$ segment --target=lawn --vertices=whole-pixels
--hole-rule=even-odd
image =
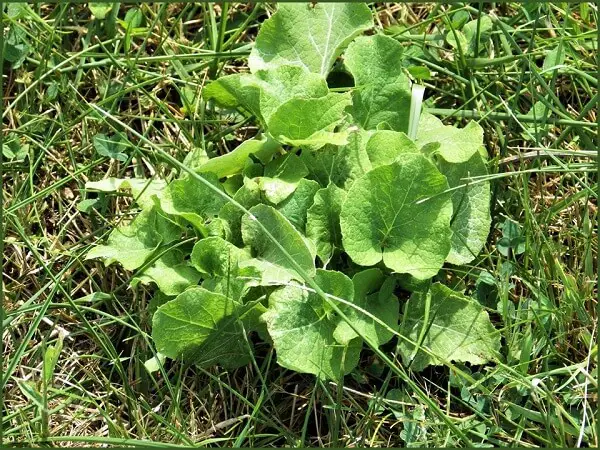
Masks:
[[[62,3],[2,3],[2,173],[1,396],[0,445],[76,447],[168,446],[173,447],[597,447],[598,369],[597,334],[598,226],[598,9],[595,3],[387,3],[349,4]]]

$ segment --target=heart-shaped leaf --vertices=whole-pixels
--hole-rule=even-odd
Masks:
[[[269,307],[263,317],[277,353],[278,363],[284,367],[303,373],[309,373],[322,377],[336,380],[348,373],[356,366],[361,346],[361,339],[355,339],[345,344],[341,344],[335,340],[334,335],[338,319],[331,313],[331,309],[320,296],[303,286],[290,285],[274,291],[269,298]],[[354,290],[351,280],[340,272],[328,271],[319,269],[316,273],[315,281],[325,293],[351,302]]]
[[[383,262],[386,266],[399,273],[408,273],[422,280],[434,276],[442,266],[450,250],[452,202],[449,195],[444,193],[449,189],[446,179],[428,159],[418,154],[408,153],[398,162],[376,168],[361,177],[351,186],[341,212],[341,226],[344,248],[353,261],[361,265],[368,266]]]
[[[444,361],[453,362],[468,362],[472,364],[483,364],[497,357],[500,346],[500,334],[493,326],[486,311],[479,303],[436,282],[427,293],[414,293],[405,307],[405,312],[399,332],[408,339],[399,340],[399,348],[405,364],[411,364],[412,369],[419,371],[430,365],[441,365]],[[420,348],[427,348],[433,355],[427,353]],[[425,313],[429,301],[429,315]],[[422,336],[422,342],[417,346]]]
[[[254,46],[250,55],[248,64],[252,72],[270,67],[288,64],[304,66],[308,71],[325,76],[346,45],[356,36],[373,25],[372,15],[366,4],[358,3],[281,3],[276,13],[262,24]]]

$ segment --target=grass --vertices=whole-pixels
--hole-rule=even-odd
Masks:
[[[486,249],[472,266],[444,271],[447,282],[474,294],[485,304],[502,334],[504,362],[484,367],[432,368],[418,374],[402,367],[392,346],[383,348],[390,364],[366,351],[359,369],[339,384],[326,383],[281,369],[268,345],[258,345],[255,364],[229,373],[217,367],[206,370],[171,362],[165,371],[151,376],[143,366],[154,354],[149,337],[154,292],[148,287],[129,288],[132,273],[84,260],[86,252],[117,224],[134,214],[129,197],[86,193],[84,183],[112,176],[157,176],[170,181],[188,153],[202,147],[210,154],[223,154],[257,132],[253,123],[234,116],[224,116],[205,105],[199,94],[207,81],[242,69],[259,24],[273,10],[263,4],[138,4],[144,25],[128,34],[120,24],[111,25],[111,13],[123,20],[130,5],[113,10],[105,21],[92,18],[86,5],[63,4],[11,5],[2,19],[14,52],[27,48],[20,65],[4,50],[3,158],[2,165],[3,219],[3,293],[2,442],[6,444],[68,446],[170,445],[175,446],[598,446],[597,423],[597,157],[598,140],[597,39],[597,7],[591,3],[482,5],[481,9],[455,4],[373,4],[380,28],[406,45],[418,44],[423,53],[414,59],[437,75],[426,81],[426,107],[449,123],[464,123],[472,117],[484,127],[493,184],[493,229]],[[474,20],[485,11],[495,25],[481,55],[473,59],[443,38],[448,32],[455,36],[461,15]],[[117,132],[127,138],[126,162],[97,155],[92,144],[95,134]],[[497,245],[507,221],[520,225],[512,230],[515,245],[501,252]],[[562,64],[545,63],[549,51],[565,52]],[[475,35],[483,35],[481,20]]]

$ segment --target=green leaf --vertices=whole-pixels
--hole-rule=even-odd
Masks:
[[[347,190],[352,184],[356,180],[371,170],[373,167],[366,148],[371,132],[360,130],[352,132],[349,136],[348,143],[336,152],[332,167],[331,181]]]
[[[418,153],[419,149],[411,139],[405,133],[386,130],[378,130],[371,135],[366,145],[366,152],[373,167],[390,164],[398,160],[407,153]]]
[[[468,362],[472,364],[483,364],[496,358],[500,348],[500,334],[493,326],[486,311],[479,303],[436,282],[427,293],[414,293],[406,305],[405,312],[399,332],[411,341],[400,339],[399,349],[406,365],[412,361],[412,369],[419,371],[430,365],[441,365],[445,362]],[[427,327],[421,347],[430,350],[435,356],[431,356],[416,347],[423,327]],[[430,302],[429,320],[426,324],[424,320],[427,300]]]
[[[241,107],[260,119],[260,88],[255,83],[255,77],[246,73],[237,73],[235,74],[222,77],[210,83],[203,89],[202,94],[205,100],[213,100],[220,106],[231,109]]]
[[[99,155],[109,157],[121,161],[128,161],[128,156],[123,152],[126,148],[126,144],[122,142],[120,135],[115,135],[108,137],[104,134],[98,134],[93,137],[93,144],[96,151]]]
[[[486,15],[482,15],[479,20],[475,19],[465,24],[462,31],[456,30],[447,32],[446,40],[452,47],[456,49],[460,48],[464,55],[469,56],[475,56],[475,49],[478,37],[478,26],[479,28],[479,49],[480,53],[484,49],[486,44],[490,37],[490,32],[493,27],[493,23],[490,17]]]
[[[132,280],[132,286],[136,285],[140,282],[144,284],[155,283],[164,294],[171,296],[178,295],[190,286],[197,285],[200,279],[200,274],[185,261],[185,254],[181,251],[177,249],[173,249],[164,254],[155,262],[141,273],[136,275]]]
[[[446,179],[428,159],[419,154],[407,153],[400,162],[375,168],[356,181],[349,190],[341,212],[341,228],[345,250],[355,263],[366,266],[377,264],[382,260],[386,266],[399,273],[408,273],[419,279],[425,279],[434,276],[442,266],[450,250],[452,203],[449,195],[443,193],[449,188]]]
[[[341,147],[332,145],[328,145],[316,151],[311,151],[303,150],[300,156],[305,163],[310,173],[310,177],[316,180],[324,187],[328,186],[331,182],[342,188],[348,189],[355,180],[373,168],[368,156],[366,146],[372,131],[349,129],[347,144]]]
[[[489,16],[484,14],[477,19],[471,21],[466,24],[463,29],[468,45],[466,49],[466,53],[475,56],[475,49],[478,38],[479,40],[479,52],[485,49],[485,44],[489,41],[491,32],[493,28],[493,21]]]
[[[329,89],[326,80],[320,75],[308,72],[301,67],[295,66],[279,66],[269,70],[261,70],[255,73],[256,83],[261,89],[260,100],[260,112],[265,124],[269,121],[274,112],[284,103],[293,98],[317,98],[325,96],[329,93]]]
[[[308,170],[305,165],[299,157],[292,153],[288,153],[276,159],[265,166],[264,172],[264,176],[256,179],[261,191],[267,200],[276,205],[280,203],[290,196],[296,189],[300,181],[308,174]]]
[[[309,177],[318,182],[323,187],[327,186],[333,179],[336,166],[337,155],[339,150],[338,146],[331,145],[327,145],[316,151],[303,150],[300,155],[301,160],[304,162],[309,172]]]
[[[307,146],[314,150],[327,144],[340,145],[346,144],[347,136],[345,132],[334,132],[334,128],[343,121],[345,114],[344,110],[351,104],[350,93],[331,93],[325,96],[317,98],[292,98],[280,106],[271,116],[267,125],[269,132],[274,138],[283,143],[294,146]]]
[[[86,255],[86,259],[103,258],[106,266],[118,261],[126,270],[133,270],[143,265],[148,258],[158,247],[162,243],[168,243],[180,237],[180,229],[161,216],[153,208],[143,210],[130,224],[116,228],[111,232],[106,245],[99,245],[95,247]]]
[[[16,384],[17,384],[23,395],[41,411],[46,410],[47,406],[47,400],[46,403],[34,381],[17,380]]]
[[[144,366],[149,373],[159,372],[161,366],[163,366],[166,359],[166,356],[162,354],[159,352],[157,352],[155,357],[153,357],[149,359],[144,362]]]
[[[60,84],[55,81],[52,81],[48,86],[46,93],[46,101],[54,101],[57,97],[61,89],[61,88]]]
[[[89,2],[88,6],[91,12],[97,19],[101,20],[105,19],[108,14],[113,8],[113,3],[104,2]]]
[[[294,272],[286,268],[261,258],[252,258],[241,263],[238,278],[243,277],[253,286],[272,286],[288,284],[290,281],[298,279],[298,275]]]
[[[304,66],[308,71],[326,76],[335,60],[354,37],[373,26],[372,13],[364,3],[329,3],[307,4],[280,3],[276,13],[262,24],[249,58],[248,64],[252,72],[270,67],[287,64]]]
[[[424,280],[415,278],[411,275],[407,274],[397,274],[395,278],[400,288],[405,291],[411,292],[424,291],[428,290],[432,280],[428,279]]]
[[[86,190],[106,192],[117,192],[123,190],[130,190],[133,197],[139,205],[143,208],[151,207],[154,203],[152,196],[160,193],[167,185],[166,181],[159,179],[123,178],[110,177],[102,180],[86,182],[85,186]]]
[[[449,187],[466,186],[452,191],[453,217],[451,224],[451,228],[453,232],[450,252],[447,258],[448,263],[460,265],[471,262],[480,252],[486,243],[491,224],[490,207],[491,197],[489,181],[468,182],[470,177],[483,176],[487,174],[486,164],[480,153],[475,153],[468,162],[457,164],[451,164],[440,160],[440,170],[447,178]]]
[[[242,176],[253,179],[254,178],[262,177],[264,174],[264,166],[261,164],[257,162],[253,162],[251,163],[249,162],[244,169],[242,173]]]
[[[246,165],[250,156],[253,155],[266,164],[280,147],[279,143],[267,137],[263,137],[260,139],[251,139],[244,142],[232,151],[226,154],[209,160],[195,170],[199,173],[212,173],[219,178],[227,177],[236,174],[241,173]]]
[[[77,205],[77,209],[81,212],[88,214],[91,212],[92,208],[99,206],[101,203],[100,199],[96,198],[94,199],[87,199],[80,201]]]
[[[546,56],[544,60],[543,67],[543,71],[551,75],[553,70],[558,70],[557,66],[563,65],[565,60],[565,51],[564,44],[561,43],[555,48],[549,51]]]
[[[219,213],[219,217],[227,222],[231,231],[231,241],[236,245],[242,245],[241,224],[244,212],[232,203],[226,203],[221,209]],[[236,192],[233,198],[239,204],[248,209],[262,202],[260,187],[254,180],[245,177],[243,186]]]
[[[57,341],[55,345],[49,346],[45,349],[43,360],[43,380],[45,385],[47,386],[51,384],[54,374],[55,369],[58,362],[59,357],[63,347],[63,332],[59,332]]]
[[[336,249],[342,249],[342,242],[340,226],[340,214],[342,205],[346,198],[346,192],[332,183],[325,188],[320,189],[314,196],[314,203],[307,211],[306,236],[315,242],[318,256],[325,264],[329,261]]]
[[[454,49],[458,49],[460,48],[463,54],[467,54],[469,47],[469,42],[466,36],[463,31],[457,30],[449,30],[446,35],[446,40],[450,46]]]
[[[219,237],[209,237],[199,241],[195,244],[191,254],[191,263],[201,273],[214,277],[223,277],[236,275],[240,262],[251,258],[250,254],[247,250],[236,247],[235,245]]]
[[[26,4],[14,3],[8,3],[6,7],[6,12],[7,16],[11,19],[17,20],[25,18],[31,15],[32,10],[30,6]]]
[[[403,68],[402,46],[397,40],[383,35],[361,36],[350,44],[345,54],[344,62],[354,77],[355,85],[352,96],[353,103],[351,109],[351,114],[364,129],[375,129],[382,123],[387,123],[392,130],[407,132],[408,126],[411,95],[409,79],[405,74]]]
[[[181,358],[186,362],[202,366],[208,366],[219,364],[227,368],[235,368],[245,365],[252,359],[243,334],[240,317],[243,313],[242,308],[231,299],[223,295],[209,291],[203,288],[193,288],[185,291],[175,298],[159,307],[153,317],[152,337],[155,343],[157,351],[173,359]]]
[[[293,66],[280,66],[265,70],[261,70],[253,74],[236,74],[222,77],[208,85],[203,91],[204,99],[213,100],[218,104],[226,108],[242,107],[257,117],[263,124],[267,123],[271,116],[280,105],[293,98],[315,98],[324,96],[328,94],[328,87],[324,78],[319,75],[308,72],[303,67]]]
[[[229,177],[222,181],[222,186],[224,190],[228,195],[233,196],[236,194],[243,185],[244,181],[244,177],[242,173]]]
[[[277,206],[277,210],[292,223],[296,229],[304,233],[306,228],[307,212],[313,203],[314,198],[316,193],[320,188],[319,184],[315,181],[307,179],[303,179],[299,181],[296,189],[293,194]]]
[[[214,292],[220,293],[240,302],[248,292],[252,286],[266,285],[278,282],[279,278],[272,279],[270,274],[265,275],[256,259],[252,258],[248,249],[240,249],[224,239],[216,237],[210,237],[197,242],[191,254],[191,261],[196,269],[207,276],[202,286]],[[291,276],[286,273],[282,278],[285,283],[291,280]]]
[[[414,79],[419,80],[429,80],[433,79],[433,77],[428,67],[424,66],[410,66],[406,68],[410,74]]]
[[[388,327],[395,331],[398,327],[399,307],[398,299],[393,293],[396,281],[390,277],[386,278],[381,270],[374,267],[355,274],[352,280],[354,288],[353,304],[362,310],[359,310],[348,305],[340,305],[341,309],[348,318],[350,323],[361,333],[362,337],[373,345],[378,346],[384,344],[393,338],[394,334]],[[333,335],[338,342],[346,343],[358,336],[346,321],[341,319]],[[386,328],[362,311],[365,311],[388,326]]]
[[[245,298],[249,293],[251,287],[260,285],[263,278],[260,271],[253,267],[247,268],[239,268],[235,275],[220,277],[206,278],[200,286],[210,291],[221,294],[240,303],[245,303]],[[261,284],[266,286],[266,283]]]
[[[251,246],[256,252],[258,258],[285,270],[293,275],[295,279],[302,280],[302,275],[298,273],[283,251],[277,247],[259,226],[258,221],[268,230],[271,235],[295,261],[299,266],[311,276],[315,273],[314,255],[305,239],[281,213],[272,207],[262,204],[252,207],[249,211],[251,215],[244,215],[242,219],[242,235],[245,244]]]
[[[204,279],[200,286],[202,288],[214,293],[222,295],[238,303],[243,303],[243,298],[248,292],[248,290],[245,282],[228,276],[229,277],[222,277],[208,278]]]
[[[187,178],[180,179],[173,181],[161,192],[155,197],[161,208],[165,213],[175,216],[179,216],[190,222],[199,230],[204,233],[206,232],[205,224],[209,218],[217,215],[222,207],[227,201],[223,196],[218,194],[200,181],[187,175]],[[210,173],[207,173],[202,176],[220,191],[223,191],[216,176]]]
[[[526,238],[522,233],[520,225],[507,218],[503,224],[502,231],[503,238],[499,239],[496,245],[497,249],[503,256],[508,257],[511,255],[511,250],[513,255],[518,255],[525,252],[526,246]]]
[[[472,121],[465,127],[460,129],[452,126],[445,126],[441,121],[431,114],[423,113],[420,120],[417,136],[416,144],[428,153],[437,152],[447,161],[451,163],[460,163],[468,161],[483,145],[483,130],[480,125]]]
[[[464,10],[460,10],[452,14],[451,21],[451,27],[457,29],[461,29],[469,20],[470,16],[468,12]]]
[[[525,115],[533,120],[533,122],[525,124],[521,135],[525,140],[532,141],[539,140],[545,137],[548,133],[550,128],[548,122],[551,112],[547,106],[541,101],[536,101]]]
[[[27,35],[24,29],[13,24],[10,27],[3,46],[2,56],[4,60],[12,63],[11,66],[12,69],[19,69],[32,49],[28,42]]]
[[[205,230],[206,234],[206,237],[214,236],[229,240],[231,239],[231,232],[228,221],[218,217],[213,217],[210,221],[206,226]]]
[[[29,155],[30,146],[26,143],[22,145],[18,137],[11,134],[7,140],[6,138],[2,144],[2,154],[6,159],[14,162],[19,161],[24,161]]]
[[[344,345],[335,341],[334,334],[338,318],[332,315],[330,308],[324,300],[315,293],[303,286],[290,285],[276,290],[269,296],[269,305],[267,311],[262,317],[265,321],[276,350],[278,363],[282,366],[298,372],[314,374],[320,377],[336,380],[348,373],[357,365],[362,344],[361,339],[355,339]],[[351,280],[342,273],[317,269],[315,281],[325,293],[351,302],[354,290]]]
[[[124,22],[126,23],[128,29],[137,28],[141,26],[143,18],[143,13],[140,8],[134,7],[129,9],[126,14],[124,18]]]

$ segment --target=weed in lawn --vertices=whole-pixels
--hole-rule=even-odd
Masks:
[[[184,163],[209,178],[206,167],[244,144],[248,153],[270,152],[266,142],[247,149],[252,137],[269,127],[236,108],[220,109],[205,98],[209,82],[243,71],[259,27],[272,12],[263,5],[142,4],[91,12],[85,5],[9,5],[3,17],[9,47],[5,46],[3,180],[5,212],[4,271],[5,300],[3,389],[5,393],[4,438],[7,442],[112,445],[158,442],[177,445],[466,445],[554,446],[597,445],[595,410],[597,406],[596,322],[597,272],[597,183],[595,153],[597,89],[595,69],[597,9],[591,4],[468,6],[386,4],[373,9],[377,31],[402,44],[402,73],[426,86],[426,111],[463,130],[472,118],[483,128],[489,174],[467,174],[481,185],[491,181],[491,234],[476,260],[443,267],[437,277],[442,283],[477,300],[499,332],[501,357],[488,366],[457,363],[429,367],[418,373],[402,359],[393,342],[381,346],[381,355],[364,349],[355,369],[342,380],[321,380],[280,368],[281,356],[254,334],[242,345],[255,347],[252,362],[240,369],[200,368],[166,360],[162,369],[149,375],[143,363],[155,355],[150,337],[152,314],[166,299],[149,282],[155,261],[135,272],[83,261],[93,244],[105,243],[111,230],[140,216],[131,195],[111,194],[106,181],[92,191],[89,184],[109,177],[166,180],[173,186]],[[255,185],[232,179],[221,187],[243,204],[251,202],[254,188],[276,200],[292,184],[295,188],[278,212],[301,234],[325,235],[308,217],[319,215],[318,203],[307,204],[324,172],[314,171],[307,180],[301,165],[287,159],[275,165],[242,167],[247,178],[261,177]],[[178,258],[191,252],[198,231],[190,227],[178,240],[155,253],[167,267],[178,267]],[[322,241],[314,251],[332,267],[352,264],[339,256],[344,242]],[[260,247],[260,232],[245,220],[246,234],[231,230],[231,239],[251,238],[261,258],[274,251]],[[331,90],[343,97],[352,63],[348,57],[332,66],[337,78],[347,80]],[[404,276],[395,292],[403,308],[418,283]],[[141,207],[160,186],[147,183],[130,187]],[[420,326],[411,340],[432,351],[431,330]],[[172,201],[170,215],[198,224],[185,206]],[[323,206],[345,194],[342,187],[319,193]],[[170,278],[160,287],[170,295],[190,278]],[[368,88],[352,90],[353,101],[370,101]],[[156,245],[151,236],[143,236],[141,254]],[[332,129],[317,136],[323,142],[345,130]],[[287,144],[304,145],[305,134],[295,133]],[[220,220],[205,233],[227,233]],[[226,220],[243,220],[233,208],[225,212]],[[441,319],[431,310],[426,324],[436,324]],[[274,125],[286,130],[287,115]],[[386,330],[371,324],[378,338]],[[415,293],[408,304],[422,304]],[[323,307],[328,320],[336,314]],[[302,298],[319,300],[308,291]],[[315,168],[302,157],[303,167]]]

